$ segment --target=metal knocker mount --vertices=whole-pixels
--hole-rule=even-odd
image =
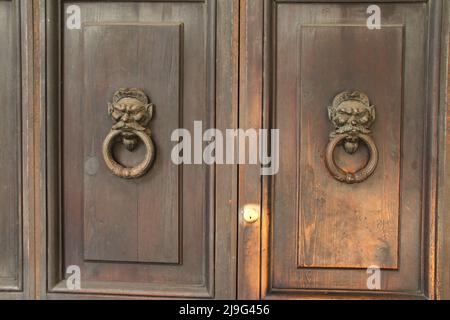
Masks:
[[[367,95],[359,91],[346,91],[337,95],[334,99],[332,105],[328,107],[328,116],[335,129],[330,135],[330,141],[327,147],[326,154],[326,166],[335,179],[348,184],[359,183],[364,181],[372,175],[376,168],[378,163],[378,150],[374,141],[371,136],[371,132],[370,128],[374,122],[376,117],[375,106],[370,105],[369,99]],[[356,172],[349,172],[345,171],[337,165],[334,160],[334,153],[335,149],[338,145],[342,145],[345,151],[349,154],[354,154],[358,149],[361,141],[367,145],[370,155],[370,159],[365,167]]]
[[[105,139],[103,145],[103,154],[104,160],[108,168],[116,175],[122,178],[129,179],[134,179],[142,176],[147,173],[153,163],[155,154],[155,150],[153,142],[151,138],[151,131],[147,127],[153,115],[153,105],[145,93],[139,89],[131,88],[123,88],[114,93],[112,103],[108,103],[108,113],[116,123],[112,127],[110,132]],[[113,156],[113,146],[117,143],[123,143],[126,148],[131,152],[135,150],[139,140],[143,142],[146,148],[146,154],[142,162],[136,166],[131,168],[125,167],[117,162]]]

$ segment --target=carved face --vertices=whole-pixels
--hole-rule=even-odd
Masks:
[[[149,131],[146,127],[151,119],[153,114],[153,104],[148,103],[148,98],[141,91],[134,89],[123,89],[115,94],[114,99],[115,102],[107,104],[109,113],[116,123],[112,128],[114,130],[121,130],[122,141],[128,150],[132,151],[135,147],[137,142],[137,138],[134,131]]]
[[[364,94],[358,91],[352,92],[348,91],[342,93],[334,98],[333,105],[328,108],[329,118],[335,127],[335,131],[331,135],[346,134],[347,136],[344,142],[344,148],[348,153],[353,154],[359,146],[357,134],[370,134],[370,128],[375,120],[375,107],[370,105],[368,97]]]
[[[122,129],[141,130],[145,130],[145,126],[149,123],[150,119],[150,113],[149,113],[151,105],[145,105],[140,101],[134,98],[124,98],[114,104],[111,104],[109,108],[110,109],[110,113],[113,118],[117,123],[114,127],[118,129]]]
[[[367,106],[360,102],[352,100],[348,100],[343,102],[335,108],[334,112],[331,115],[331,119],[336,128],[339,133],[346,133],[350,132],[355,131],[362,133],[368,133],[368,129],[374,121],[373,107]]]

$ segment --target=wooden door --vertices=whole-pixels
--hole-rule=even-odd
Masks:
[[[239,298],[272,299],[324,297],[434,298],[439,289],[436,285],[436,213],[438,113],[439,98],[441,22],[443,9],[441,1],[378,1],[377,6],[381,15],[381,29],[369,28],[370,1],[267,1],[244,1],[241,28],[244,32],[241,56],[249,65],[242,70],[241,124],[245,126],[280,129],[280,169],[278,174],[261,179],[259,172],[250,167],[242,168],[245,179],[240,191],[245,202],[257,202],[262,199],[262,218],[258,223],[250,225],[243,222],[239,225]],[[372,286],[367,280],[377,272],[380,286]]]
[[[449,299],[450,206],[449,193],[448,56],[450,5],[444,0],[377,0],[375,7],[370,0],[104,0],[100,1],[40,0],[0,0],[0,226],[0,298],[179,298],[226,299],[375,298]],[[279,172],[262,177],[260,165],[178,165],[172,161],[174,129],[185,128],[193,135],[196,120],[206,129],[279,129]],[[244,214],[250,204],[254,212],[250,223]],[[381,27],[371,15],[379,12]]]
[[[46,10],[41,9],[42,40],[41,47],[46,49],[46,73],[42,81],[46,82],[46,149],[47,158],[45,182],[47,196],[46,207],[47,260],[41,260],[42,272],[41,297],[80,296],[102,297],[127,296],[205,298],[235,298],[235,201],[234,166],[220,168],[204,165],[177,165],[170,160],[174,144],[170,136],[175,129],[184,128],[193,133],[194,121],[202,121],[205,128],[236,126],[235,66],[237,1],[169,1],[46,1]],[[81,287],[68,288],[66,280],[73,274],[81,276]],[[120,130],[117,124],[129,123],[133,121],[133,138]],[[123,144],[107,137],[118,132]],[[108,152],[114,153],[114,163],[108,167]],[[139,167],[142,171],[131,173],[124,167]]]

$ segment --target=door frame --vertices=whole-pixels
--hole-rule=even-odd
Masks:
[[[437,199],[436,207],[437,213],[437,233],[436,256],[436,299],[450,300],[450,196],[450,99],[450,37],[450,3],[444,0],[442,10],[441,54],[440,61],[440,67],[437,72],[440,77],[439,96],[435,99],[439,99],[439,104],[438,121],[439,125],[438,132],[438,154],[437,158],[438,168],[437,181],[438,179],[436,195]]]

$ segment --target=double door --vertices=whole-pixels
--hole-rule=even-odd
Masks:
[[[0,97],[2,101],[0,175],[0,296],[8,298],[203,298],[207,299],[338,298],[448,298],[449,271],[446,161],[446,81],[449,8],[445,1],[355,1],[192,0],[178,1],[90,1],[0,0]],[[258,133],[257,149],[264,148],[260,134],[266,134],[271,163],[249,163],[252,156],[252,132]],[[242,129],[244,140],[220,151],[217,134]],[[208,163],[204,156],[210,145],[202,137],[215,127],[215,161]],[[228,155],[246,153],[245,162]],[[228,160],[225,165],[217,161],[221,151]]]

